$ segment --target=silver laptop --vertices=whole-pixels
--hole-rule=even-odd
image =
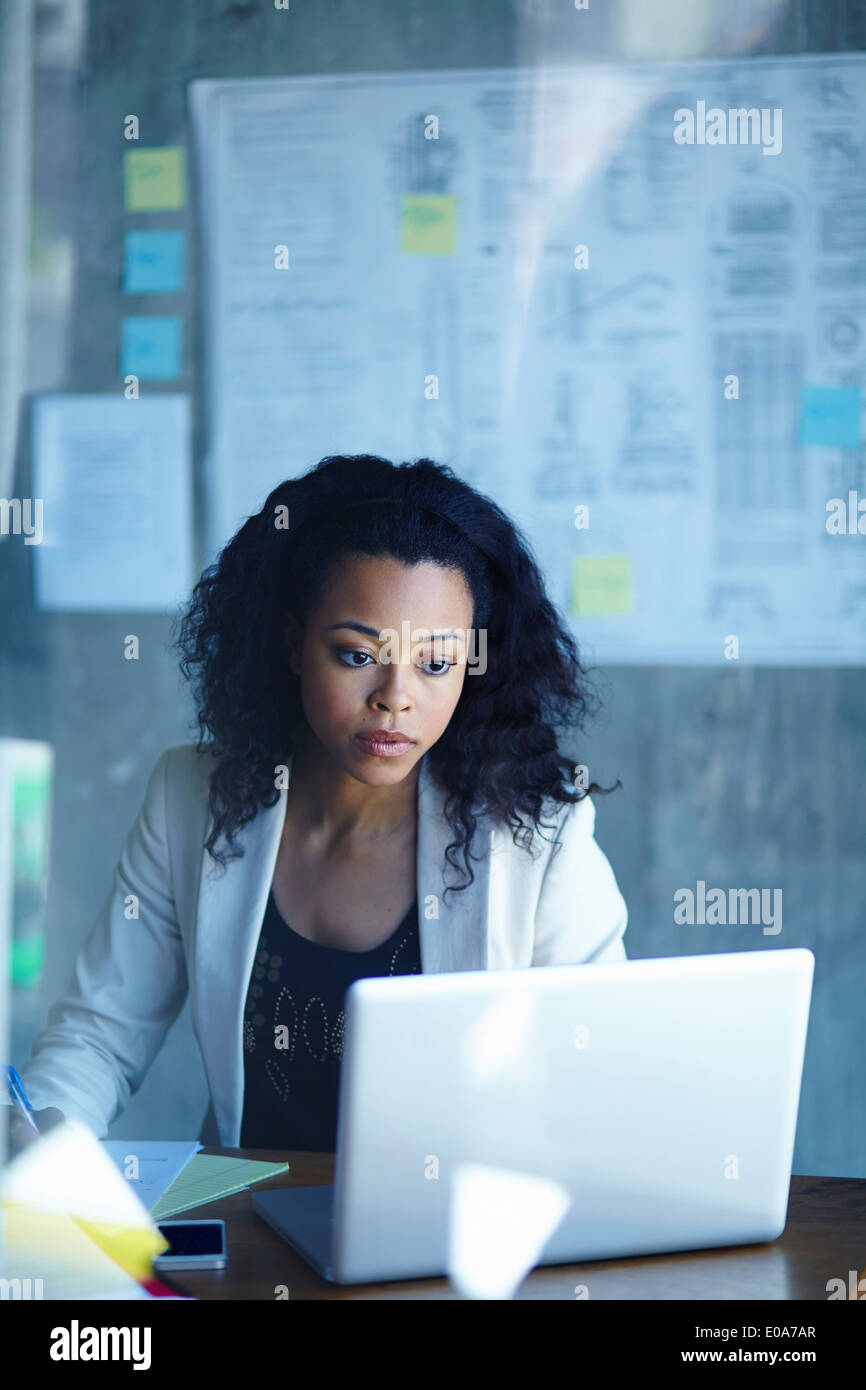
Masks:
[[[324,1278],[340,1284],[450,1275],[456,1181],[466,1164],[556,1181],[567,1192],[568,1206],[534,1263],[553,1264],[774,1240],[784,1230],[814,965],[813,952],[799,948],[503,971],[475,971],[358,980],[347,992],[334,1185],[256,1192],[252,1206]]]

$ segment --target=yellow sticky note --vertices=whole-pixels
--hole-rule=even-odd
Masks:
[[[114,1223],[85,1221],[82,1217],[72,1216],[74,1220],[85,1234],[127,1275],[139,1282],[151,1276],[154,1258],[170,1248],[170,1243],[155,1226],[152,1230],[145,1228],[130,1228]]]
[[[632,607],[630,568],[630,557],[626,555],[590,555],[575,557],[573,574],[572,607],[576,613],[587,615],[630,612]]]
[[[186,200],[184,148],[180,146],[163,146],[128,150],[124,156],[124,177],[125,207],[127,211],[145,211],[183,208]]]
[[[39,1142],[27,1146],[0,1173],[0,1205],[4,1213],[17,1205],[31,1212],[67,1219],[82,1232],[95,1252],[94,1264],[105,1266],[105,1258],[137,1282],[149,1276],[154,1257],[169,1247],[147,1209],[87,1126],[73,1118],[47,1132]],[[69,1225],[58,1236],[68,1248]]]
[[[69,1213],[43,1210],[24,1204],[2,1200],[0,1204],[5,1228],[5,1245],[0,1257],[0,1277],[21,1280],[21,1297],[53,1299],[102,1299],[116,1297],[136,1297],[138,1284],[152,1274],[151,1265],[142,1261],[143,1274],[137,1279],[130,1274],[83,1231],[81,1222]]]
[[[454,253],[456,238],[456,197],[451,195],[406,195],[403,202],[402,225],[403,235],[402,250],[408,253],[446,255]]]

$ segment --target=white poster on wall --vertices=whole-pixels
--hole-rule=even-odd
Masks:
[[[22,543],[34,545],[37,605],[51,611],[167,611],[187,600],[193,580],[192,497],[189,397],[175,393],[160,393],[132,401],[119,395],[85,394],[44,395],[34,399],[32,421],[34,497],[31,535]]]
[[[866,358],[866,57],[834,55],[633,67],[491,69],[191,83],[191,104],[201,181],[204,274],[208,559],[279,481],[304,472],[327,453],[380,453],[396,462],[426,456],[448,465],[507,509],[531,539],[550,590],[588,655],[605,663],[862,664],[866,658],[866,487],[862,411]]]

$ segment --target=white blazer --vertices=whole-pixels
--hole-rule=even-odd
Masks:
[[[189,993],[194,1031],[201,1051],[212,1099],[202,1141],[232,1147],[239,1146],[244,1098],[243,1010],[284,823],[286,791],[237,833],[245,852],[221,873],[203,846],[211,828],[207,781],[214,760],[188,744],[165,750],[151,772],[141,810],[124,843],[107,900],[80,951],[68,992],[52,1006],[20,1075],[34,1107],[54,1106],[87,1124],[100,1139],[138,1089]],[[419,764],[417,882],[421,963],[425,973],[621,961],[627,910],[610,865],[594,838],[595,809],[590,798],[558,810],[555,829],[535,838],[542,852],[535,858],[513,842],[507,825],[483,820],[474,850],[489,836],[489,854],[471,862],[476,879],[465,890],[442,896],[445,884],[459,881],[451,867],[443,879],[445,848],[453,837],[425,756]],[[563,849],[551,856],[551,839],[560,837]]]

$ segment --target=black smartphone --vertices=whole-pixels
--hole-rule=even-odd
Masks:
[[[154,1271],[168,1271],[182,1269],[221,1269],[226,1267],[226,1245],[225,1224],[224,1220],[157,1221],[158,1229],[171,1246],[153,1260]]]

